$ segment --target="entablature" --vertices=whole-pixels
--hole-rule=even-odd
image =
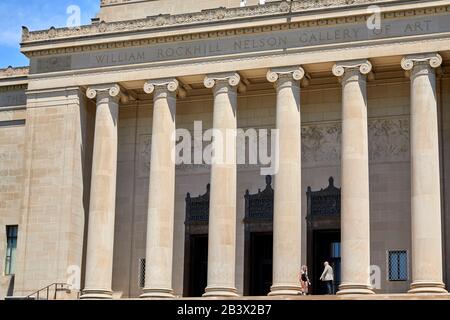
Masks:
[[[221,8],[206,10],[196,13],[177,15],[161,15],[127,21],[94,23],[76,28],[51,28],[47,30],[30,32],[26,27],[23,28],[22,43],[22,52],[30,57],[37,56],[101,50],[107,49],[158,45],[167,43],[211,39],[241,35],[253,35],[284,30],[293,30],[331,26],[335,28],[340,25],[365,22],[374,14],[368,9],[368,5],[376,3],[379,7],[382,20],[399,19],[416,16],[428,16],[450,12],[450,4],[449,0],[421,1],[390,0],[385,1],[369,0],[324,0],[322,1],[282,1],[272,2],[262,5],[239,8]]]

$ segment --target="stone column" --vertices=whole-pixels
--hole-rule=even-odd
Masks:
[[[373,65],[367,60],[337,63],[333,68],[333,74],[339,77],[343,88],[342,95],[342,138],[341,173],[342,187],[341,202],[342,282],[338,294],[373,294],[370,282],[370,214],[369,189],[368,128],[366,86],[366,77],[371,71]]]
[[[94,144],[92,164],[91,188],[86,266],[86,272],[85,287],[81,299],[112,299],[112,282],[113,260],[116,188],[118,131],[118,111],[120,88],[117,84],[89,87],[86,93],[89,99],[97,98]]]
[[[237,296],[235,285],[236,235],[236,194],[237,190],[236,143],[237,121],[236,117],[237,107],[237,88],[240,82],[240,77],[238,73],[210,74],[205,79],[204,83],[207,88],[213,89],[214,95],[214,106],[213,125],[214,131],[213,147],[216,157],[212,159],[211,172],[211,191],[210,198],[209,231],[208,274],[208,284],[204,297],[230,297]]]
[[[277,94],[277,111],[276,126],[279,131],[278,152],[278,171],[275,175],[274,190],[273,252],[273,284],[269,296],[284,295],[298,295],[301,290],[299,279],[299,269],[301,265],[301,200],[302,196],[301,187],[301,126],[300,103],[300,80],[304,78],[305,73],[303,69],[298,67],[280,68],[270,70],[267,75],[268,82],[275,83]]]
[[[439,151],[438,128],[438,119],[436,89],[436,78],[435,69],[441,65],[442,59],[440,55],[436,53],[429,54],[408,56],[402,60],[401,66],[410,73],[411,83],[411,205],[412,231],[412,282],[410,293],[446,293],[445,286],[443,282],[442,257],[442,240],[441,215]]]
[[[146,261],[146,278],[144,292],[141,298],[174,298],[172,286],[174,221],[175,183],[175,160],[171,154],[175,150],[176,110],[176,95],[179,85],[177,79],[163,79],[156,81],[150,81],[145,84],[144,91],[149,94],[154,93],[152,139],[151,154],[149,196],[147,231]]]

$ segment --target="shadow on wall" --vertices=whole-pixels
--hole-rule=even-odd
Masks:
[[[14,295],[14,288],[15,276],[11,276],[9,284],[6,295],[7,296],[9,297]]]

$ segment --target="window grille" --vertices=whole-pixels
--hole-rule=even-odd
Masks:
[[[144,288],[145,286],[145,280],[146,264],[146,260],[145,258],[141,258],[139,261],[139,274],[138,278],[139,280],[139,284],[140,288]]]
[[[403,250],[397,250],[395,251],[389,251],[388,255],[389,273],[389,281],[408,281],[408,258],[407,251]]]

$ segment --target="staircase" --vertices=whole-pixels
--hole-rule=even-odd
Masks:
[[[72,291],[70,287],[67,283],[54,283],[47,286],[27,296],[23,297],[6,297],[5,300],[58,300],[62,297],[59,297],[57,293],[64,292],[71,295]],[[77,293],[77,299],[79,299],[79,293]]]

